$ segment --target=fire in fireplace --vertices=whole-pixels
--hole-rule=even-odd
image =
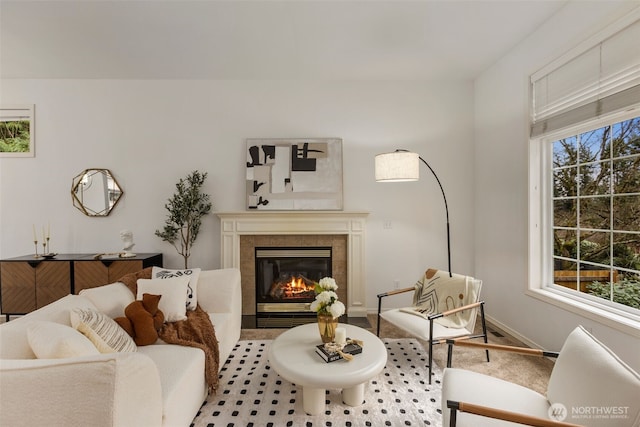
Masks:
[[[269,297],[278,300],[290,301],[291,300],[300,299],[304,300],[315,297],[314,296],[315,283],[303,276],[300,275],[296,277],[293,277],[289,280],[275,280],[272,284],[269,291]]]
[[[314,286],[323,277],[331,276],[331,247],[255,247],[256,270],[256,321],[257,327],[290,327],[314,321],[315,314],[309,310],[310,303],[315,299]]]

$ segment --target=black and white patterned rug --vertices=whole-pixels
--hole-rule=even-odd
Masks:
[[[389,352],[386,367],[379,375],[368,382],[365,389],[365,402],[361,406],[351,407],[342,403],[340,390],[328,390],[326,396],[327,406],[324,414],[312,416],[306,414],[302,409],[301,388],[283,379],[269,366],[268,357],[269,340],[241,341],[236,345],[220,374],[219,388],[215,396],[210,396],[192,423],[192,427],[258,427],[303,426],[307,427],[370,426],[441,426],[441,386],[442,370],[434,364],[432,385],[428,385],[428,353],[416,339],[382,339]]]

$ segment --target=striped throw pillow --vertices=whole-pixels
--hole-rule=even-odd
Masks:
[[[95,310],[76,308],[70,311],[70,319],[72,326],[87,337],[101,353],[128,352],[137,352],[137,346],[131,337],[111,318]]]

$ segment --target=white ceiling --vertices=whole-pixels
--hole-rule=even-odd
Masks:
[[[473,79],[527,36],[565,4],[566,0],[523,0],[327,1],[242,1],[128,0],[96,1],[92,0],[56,1],[1,0],[0,5],[0,75],[5,78],[236,79]]]

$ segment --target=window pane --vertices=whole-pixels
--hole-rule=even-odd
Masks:
[[[604,232],[581,231],[580,248],[580,260],[596,263],[608,265],[610,264],[609,254],[610,238],[610,233]]]
[[[613,199],[613,225],[615,230],[632,231],[640,231],[640,195],[633,195],[629,196],[615,196]]]
[[[568,138],[558,140],[553,143],[553,163],[554,167],[560,167],[564,166],[577,165],[577,136],[573,136]]]
[[[558,259],[556,259],[558,258],[554,259],[554,271],[555,271],[554,275],[559,276],[560,276],[559,272],[564,271],[571,271],[575,272],[577,269],[577,263],[575,262]]]
[[[554,256],[577,259],[576,244],[577,235],[575,230],[554,229]]]
[[[610,161],[605,162],[600,162],[580,165],[579,169],[580,177],[580,196],[586,196],[600,194],[610,194]]]
[[[606,267],[596,267],[586,264],[580,264],[580,291],[585,292],[598,297],[606,299],[610,299],[611,269]],[[616,277],[617,273],[613,276]]]
[[[640,117],[638,117],[613,125],[614,157],[619,157],[632,154],[640,154]]]
[[[600,229],[609,230],[610,228],[610,197],[597,197],[593,198],[583,198],[580,202],[580,228]]]
[[[633,155],[635,156],[614,160],[613,164],[614,182],[614,192],[617,194],[640,193],[640,155]]]
[[[577,167],[572,167],[570,168],[554,170],[554,197],[573,197],[577,196]]]
[[[616,268],[622,268],[640,271],[640,234],[622,233],[613,233],[614,245],[614,253],[613,266]]]
[[[633,308],[640,309],[640,276],[636,275],[626,279],[613,283],[613,301]]]
[[[563,286],[570,289],[578,290],[577,283],[578,283],[577,274],[577,263],[568,261],[555,259],[554,264],[554,283],[558,285]]]
[[[579,162],[582,163],[592,162],[611,158],[610,153],[610,143],[609,145],[611,128],[608,126],[587,132],[580,135],[580,145]]]
[[[575,227],[577,223],[577,215],[576,217],[577,209],[577,199],[562,199],[560,200],[554,200],[554,226],[567,227]]]

